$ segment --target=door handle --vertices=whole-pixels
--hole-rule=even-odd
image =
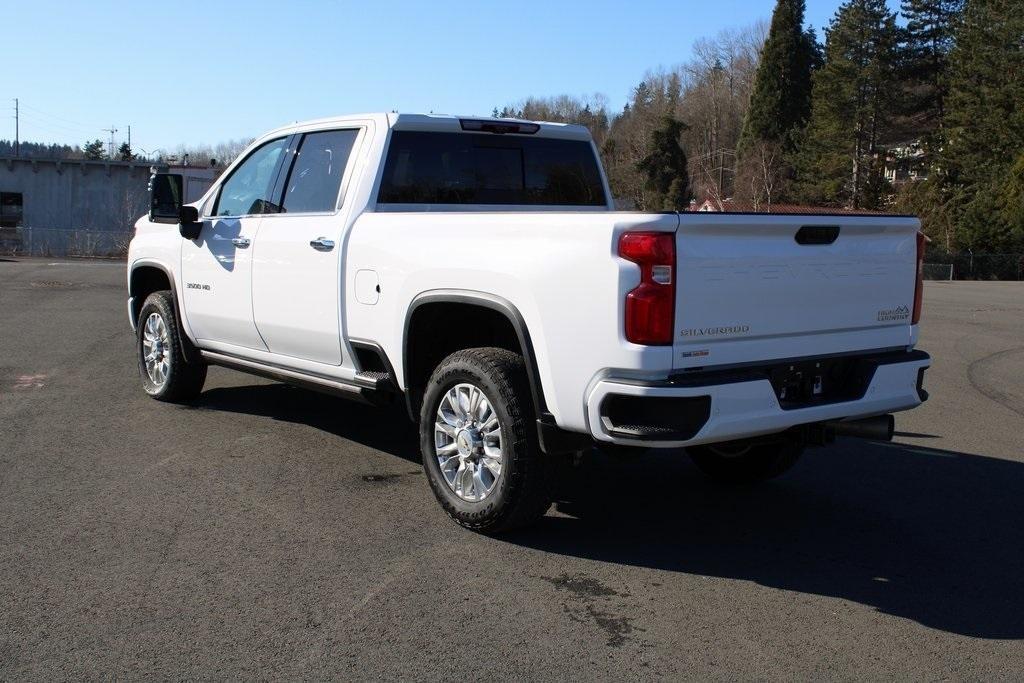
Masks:
[[[237,247],[242,248],[247,248],[250,244],[250,239],[243,237],[236,237],[231,239],[232,244]]]
[[[310,246],[319,251],[330,251],[335,247],[335,242],[325,237],[320,237],[309,242]]]

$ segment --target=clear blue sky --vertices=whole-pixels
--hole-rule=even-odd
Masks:
[[[281,124],[333,114],[393,110],[482,114],[529,96],[603,93],[617,110],[647,70],[687,61],[694,40],[769,17],[775,0],[721,0],[544,2],[461,0],[455,2],[256,0],[195,2],[191,0],[112,2],[108,1],[0,0],[3,23],[0,138],[13,139],[13,97],[22,103],[21,139],[83,144],[87,139],[108,138],[101,128],[117,127],[119,141],[131,123],[133,148],[149,150],[253,136]],[[821,30],[833,15],[840,0],[808,0],[807,21]]]

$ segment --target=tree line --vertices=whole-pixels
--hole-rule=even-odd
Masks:
[[[533,98],[493,111],[498,116],[577,122],[589,127],[602,155],[614,194],[622,206],[646,210],[685,210],[692,199],[754,210],[794,204],[864,211],[888,211],[919,214],[926,234],[946,250],[1024,251],[1024,11],[1019,0],[903,0],[898,16],[881,0],[849,0],[840,5],[819,43],[813,27],[804,26],[805,0],[778,0],[770,22],[696,42],[692,59],[676,68],[647,73],[621,112],[611,113],[603,96]]]
[[[228,164],[250,144],[253,139],[243,139],[231,140],[213,145],[179,145],[172,151],[158,150],[150,154],[140,154],[134,150],[125,142],[120,144],[111,158],[108,145],[99,138],[86,142],[84,146],[74,145],[31,142],[21,142],[18,146],[18,155],[25,158],[48,159],[60,159],[107,160],[127,162],[133,161],[163,163],[188,163],[193,165],[223,168]],[[0,140],[0,156],[15,156],[15,143],[9,140]]]
[[[42,143],[34,142],[20,142],[17,147],[18,155],[25,158],[48,159],[71,159],[128,161],[145,160],[134,152],[126,142],[118,147],[114,156],[110,157],[108,150],[108,145],[98,138],[81,146],[75,145]],[[0,156],[14,156],[16,147],[13,141],[7,140],[0,140]]]

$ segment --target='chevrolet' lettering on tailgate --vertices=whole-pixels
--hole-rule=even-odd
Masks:
[[[889,272],[889,264],[872,261],[857,262],[846,261],[842,262],[792,264],[782,263],[775,264],[729,265],[702,265],[701,269],[705,281],[721,281],[731,279],[766,280],[797,279],[823,279],[827,280],[852,277],[865,278],[884,276]]]

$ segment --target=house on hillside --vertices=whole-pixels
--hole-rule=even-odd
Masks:
[[[826,207],[779,203],[770,204],[763,202],[756,205],[751,203],[738,201],[732,198],[717,200],[710,197],[701,202],[691,201],[689,210],[695,212],[765,213],[792,214],[823,214],[830,215],[877,213],[883,213],[861,209],[856,210],[837,207]]]
[[[920,140],[915,140],[888,147],[885,154],[884,177],[891,185],[896,186],[909,182],[927,179],[930,159]]]

